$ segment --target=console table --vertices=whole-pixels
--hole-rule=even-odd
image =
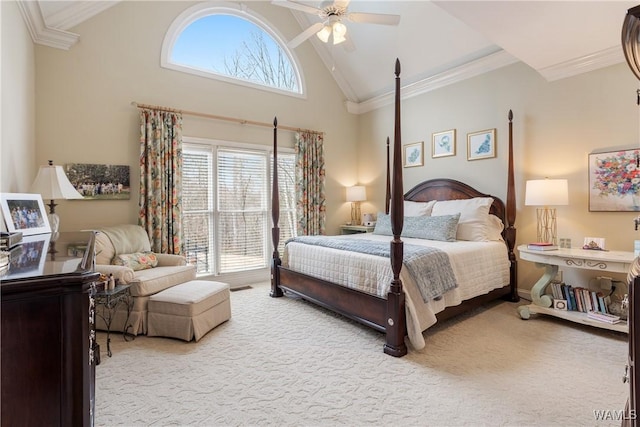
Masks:
[[[127,340],[127,331],[131,326],[129,323],[129,317],[132,309],[133,303],[130,293],[130,284],[122,285],[118,284],[114,289],[110,290],[105,289],[97,292],[95,298],[96,305],[101,307],[97,309],[96,314],[101,317],[105,323],[107,330],[107,354],[110,358],[112,355],[110,344],[111,325],[115,309],[121,304],[125,304],[127,311],[127,316],[124,324],[123,335],[124,339]]]
[[[545,293],[546,288],[557,275],[559,267],[563,267],[593,270],[604,272],[627,273],[635,258],[633,252],[619,251],[607,251],[589,250],[574,248],[569,249],[563,248],[545,251],[530,249],[525,244],[517,247],[521,260],[531,261],[545,268],[545,272],[531,289],[532,304],[518,307],[518,313],[522,319],[529,319],[531,313],[544,314],[591,326],[623,332],[628,332],[628,327],[626,323],[610,324],[589,319],[585,313],[571,311],[557,310],[552,307],[553,298]]]

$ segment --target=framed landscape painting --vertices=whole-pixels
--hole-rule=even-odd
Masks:
[[[640,149],[622,150],[589,154],[589,211],[640,211]]]
[[[71,183],[82,196],[84,200],[126,200],[130,199],[130,167],[126,165],[90,164],[73,163],[65,165],[65,171]]]
[[[47,233],[51,233],[51,230],[44,204],[40,194],[14,193],[0,193],[0,206],[8,232],[21,232],[23,236]]]
[[[432,134],[432,158],[435,158],[449,156],[454,156],[456,153],[456,129],[451,129],[453,130],[449,130]]]

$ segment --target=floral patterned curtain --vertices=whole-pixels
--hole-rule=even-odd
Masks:
[[[181,191],[182,183],[182,117],[180,113],[158,110],[140,109],[140,170],[139,223],[147,232],[151,241],[151,251],[159,253],[178,254],[182,253],[182,234],[181,217],[182,195]]]
[[[297,202],[296,211],[298,235],[325,235],[326,212],[324,155],[323,142],[323,134],[309,131],[296,133],[295,142],[296,164],[296,198]]]

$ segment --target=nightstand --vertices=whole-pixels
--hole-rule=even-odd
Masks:
[[[341,234],[345,235],[346,234],[370,233],[375,229],[375,226],[352,225],[341,225],[340,228]]]

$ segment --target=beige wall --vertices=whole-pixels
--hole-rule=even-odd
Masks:
[[[35,176],[36,166],[34,159],[35,153],[35,64],[33,43],[16,3],[12,1],[1,1],[0,5],[1,15],[1,73],[0,90],[2,97],[0,120],[1,135],[0,140],[0,192],[27,192]],[[5,223],[0,220],[3,228]]]
[[[517,203],[517,244],[535,241],[535,207],[524,206],[524,189],[526,180],[548,177],[569,179],[570,206],[558,207],[558,236],[572,238],[574,246],[580,245],[585,236],[605,237],[608,249],[633,251],[633,240],[640,237],[633,229],[634,212],[588,212],[588,152],[609,147],[638,147],[639,108],[635,103],[638,82],[625,63],[549,83],[524,64],[515,64],[463,82],[406,100],[402,104],[402,143],[425,141],[425,166],[404,169],[405,191],[425,179],[447,177],[469,183],[481,191],[504,198],[506,194],[508,124],[507,115],[510,108],[514,114],[514,139]],[[393,136],[393,110],[391,106],[366,114],[360,119],[359,172],[361,181],[369,186],[369,193],[378,195],[364,210],[377,210],[384,207],[384,141],[388,134]],[[466,133],[490,128],[497,128],[497,159],[466,161]],[[449,129],[457,129],[457,155],[452,157],[431,159],[431,133]],[[529,289],[542,272],[527,262],[519,262],[519,281],[521,289]],[[569,278],[576,272],[568,271]]]
[[[131,101],[211,114],[271,123],[277,115],[279,124],[316,130],[325,132],[327,176],[327,228],[334,233],[350,214],[345,200],[343,186],[355,184],[357,171],[350,160],[356,157],[357,117],[346,113],[342,95],[329,72],[319,60],[308,43],[295,50],[305,76],[307,88],[306,100],[185,74],[160,67],[160,52],[165,33],[175,17],[194,3],[187,2],[122,2],[73,29],[81,35],[80,42],[68,52],[41,46],[36,47],[37,131],[37,163],[43,163],[52,158],[56,164],[77,163],[129,164],[133,175],[138,170],[139,130],[137,109],[131,106]],[[136,223],[139,177],[132,176],[133,195],[130,201],[63,201],[57,209],[62,219],[61,230],[65,231],[119,223]],[[189,136],[271,145],[273,133],[271,129],[185,116],[183,134]],[[287,39],[297,34],[299,27],[290,14],[284,14],[262,2],[251,2],[247,5],[280,30]],[[292,146],[293,136],[292,132],[280,131],[279,142],[285,146]]]
[[[52,159],[57,165],[73,162],[123,164],[131,165],[133,194],[130,201],[62,201],[57,209],[62,219],[61,231],[137,221],[138,114],[131,101],[267,122],[277,115],[281,124],[324,131],[326,144],[328,232],[333,233],[349,216],[349,206],[344,201],[344,187],[358,183],[367,185],[369,201],[363,204],[363,212],[376,212],[384,207],[385,138],[393,135],[393,110],[391,105],[358,117],[347,113],[339,89],[308,43],[301,45],[295,52],[303,68],[307,85],[307,99],[298,99],[162,69],[159,58],[163,36],[174,18],[193,2],[123,2],[71,30],[81,34],[80,42],[68,51],[39,46],[34,48],[15,2],[2,2],[2,150],[0,191],[27,192],[38,165]],[[637,234],[632,230],[634,214],[588,212],[587,154],[593,150],[610,147],[632,147],[638,145],[638,108],[635,104],[636,80],[624,64],[549,83],[521,63],[403,101],[403,143],[425,141],[425,166],[404,170],[405,189],[433,177],[449,177],[470,183],[482,191],[504,197],[506,192],[507,144],[507,111],[513,109],[519,244],[535,239],[535,208],[523,206],[525,180],[549,176],[569,179],[571,205],[558,208],[560,236],[571,238],[577,245],[586,235],[606,237],[610,249],[631,250]],[[185,116],[184,135],[271,145],[271,130]],[[498,139],[498,157],[470,162],[466,160],[466,133],[496,127]],[[455,128],[457,132],[457,156],[431,159],[431,133]],[[249,5],[281,31],[285,38],[292,38],[300,30],[293,18],[253,1]],[[528,289],[541,271],[522,261],[519,272],[520,288]],[[278,141],[290,147],[292,133],[282,131]]]

